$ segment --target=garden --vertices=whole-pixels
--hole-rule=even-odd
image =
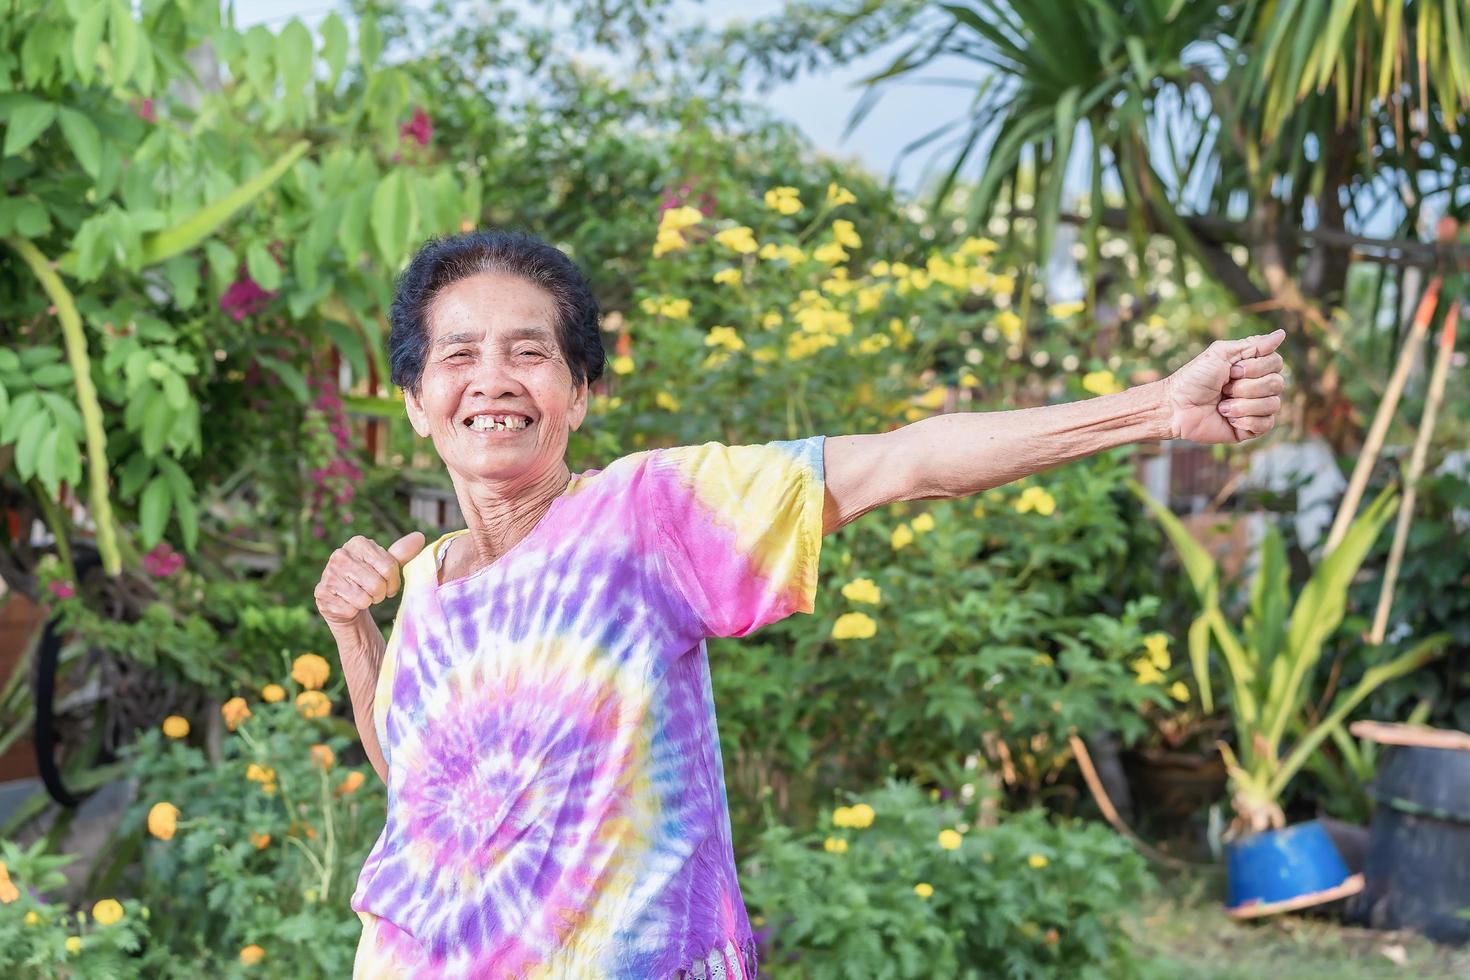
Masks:
[[[465,526],[442,461],[409,424],[385,351],[395,276],[424,240],[481,228],[527,229],[566,252],[592,280],[609,362],[567,456],[573,473],[649,448],[889,431],[929,417],[1080,401],[1165,377],[1214,341],[1285,329],[1288,393],[1275,431],[1232,447],[1153,442],[1112,450],[964,498],[891,503],[823,539],[816,610],[708,647],[736,859],[764,976],[779,978],[1453,977],[1470,975],[1470,423],[1462,308],[1470,294],[1470,24],[1459,0],[1095,4],[1049,0],[794,2],[769,17],[687,25],[673,0],[557,0],[547,20],[516,4],[366,0],[246,28],[213,0],[15,0],[0,28],[0,770],[0,973],[23,978],[348,977],[362,926],[348,898],[385,820],[386,790],[363,753],[337,648],[311,597],[331,553],[356,534],[381,543]],[[919,192],[819,150],[752,92],[875,56],[884,64],[853,97],[854,125],[890,87],[940,75],[974,93],[969,114],[910,143],[929,164]],[[1057,268],[1074,270],[1078,289],[1059,293]],[[372,610],[387,634],[392,600]]]

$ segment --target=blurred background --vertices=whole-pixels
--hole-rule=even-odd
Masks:
[[[395,274],[424,240],[482,226],[527,229],[567,251],[594,282],[610,361],[569,455],[576,472],[646,447],[882,431],[942,412],[997,410],[1090,398],[1165,376],[1212,341],[1285,327],[1290,397],[1275,432],[1237,448],[1167,442],[1117,450],[963,500],[893,504],[824,539],[817,611],[709,647],[735,841],[765,974],[780,977],[1450,977],[1470,974],[1470,464],[1461,313],[1470,261],[1470,17],[1459,0],[746,2],[380,3],[16,0],[0,27],[0,701],[0,968],[27,977],[346,976],[361,927],[347,900],[384,817],[383,788],[363,759],[335,650],[310,596],[330,553],[355,533],[381,541],[464,526],[445,471],[386,380],[386,315]]]

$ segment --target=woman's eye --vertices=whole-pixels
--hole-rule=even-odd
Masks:
[[[467,350],[461,350],[450,356],[453,357],[466,357],[471,355],[471,352]]]
[[[540,357],[541,356],[540,352],[532,350],[524,350],[519,352],[520,356]]]

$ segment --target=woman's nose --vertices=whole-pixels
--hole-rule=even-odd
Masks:
[[[518,378],[509,357],[494,355],[481,359],[471,382],[473,393],[492,399],[505,395],[516,395],[524,393],[524,387]]]

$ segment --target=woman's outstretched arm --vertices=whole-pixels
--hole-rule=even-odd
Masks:
[[[826,503],[823,528],[828,534],[878,506],[902,500],[962,497],[996,487],[1067,462],[1130,443],[1178,438],[1207,443],[1236,443],[1263,434],[1273,426],[1284,389],[1282,358],[1275,351],[1286,334],[1279,330],[1271,334],[1214,343],[1172,376],[1118,393],[1066,404],[1008,411],[953,413],[927,418],[887,433],[830,437],[825,444]]]

